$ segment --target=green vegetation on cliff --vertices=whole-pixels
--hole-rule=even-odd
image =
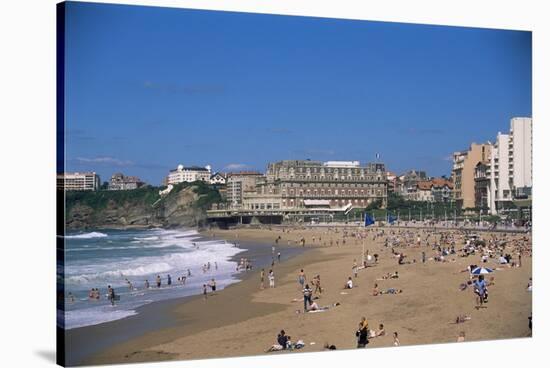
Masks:
[[[145,186],[140,188],[132,190],[111,191],[107,190],[93,191],[70,191],[66,192],[66,209],[69,213],[71,209],[76,203],[87,206],[94,210],[98,210],[105,209],[111,200],[116,205],[130,204],[139,205],[151,205],[160,198],[159,187]]]
[[[102,190],[94,192],[72,191],[66,193],[66,225],[70,228],[121,227],[132,225],[143,226],[199,226],[206,220],[206,211],[214,204],[222,201],[219,191],[213,187],[203,182],[178,183],[168,195],[161,197],[158,192],[166,187],[147,186],[133,190],[114,191]]]

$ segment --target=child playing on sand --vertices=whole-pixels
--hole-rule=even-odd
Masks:
[[[344,289],[352,289],[353,287],[353,282],[351,276],[350,276],[347,281],[344,287]]]
[[[394,332],[393,334],[394,342],[393,340],[393,345],[397,347],[398,346],[400,346],[400,342],[398,337],[398,333],[396,332]]]

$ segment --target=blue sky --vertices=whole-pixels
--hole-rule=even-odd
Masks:
[[[139,176],[151,184],[159,184],[169,169],[178,165],[212,165],[215,171],[264,170],[268,162],[284,159],[347,160],[372,161],[378,152],[389,169],[399,173],[413,168],[426,170],[431,176],[449,175],[451,152],[464,149],[472,142],[494,141],[497,131],[508,131],[510,117],[531,115],[531,32],[526,32],[345,20],[85,3],[68,3],[66,17],[66,170],[71,171],[97,171],[105,181],[116,171]]]

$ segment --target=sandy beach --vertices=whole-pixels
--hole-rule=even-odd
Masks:
[[[525,289],[532,274],[530,255],[523,254],[521,267],[497,266],[493,257],[483,266],[495,269],[487,278],[494,277],[494,285],[489,286],[489,301],[485,308],[476,309],[472,286],[461,292],[459,285],[469,280],[469,274],[461,271],[471,264],[481,265],[480,254],[462,257],[457,254],[445,255],[445,263],[432,260],[436,252],[431,245],[438,241],[441,233],[454,234],[457,251],[464,245],[463,236],[457,231],[402,229],[384,229],[384,235],[374,236],[382,229],[347,228],[293,228],[274,227],[262,229],[207,230],[203,235],[246,243],[251,242],[261,244],[270,250],[273,245],[284,255],[289,248],[297,247],[306,249],[303,253],[274,265],[275,288],[260,289],[259,268],[251,272],[242,281],[205,298],[198,296],[172,302],[164,308],[163,315],[168,316],[159,328],[121,343],[117,343],[85,360],[84,364],[103,364],[224,357],[262,354],[275,343],[279,330],[284,329],[294,342],[302,339],[306,346],[290,353],[322,351],[325,344],[335,345],[337,349],[354,349],[357,344],[355,333],[360,317],[366,317],[372,331],[384,324],[386,335],[370,339],[369,348],[394,346],[393,332],[398,332],[400,345],[412,345],[456,342],[459,334],[464,333],[466,341],[529,337],[531,333],[527,322],[532,313],[532,294]],[[320,275],[323,290],[315,301],[319,306],[331,306],[327,311],[303,314],[303,293],[297,278],[302,268],[309,284],[315,275]],[[400,265],[390,246],[384,245],[390,231],[409,233],[395,236],[412,239],[409,243],[394,247],[394,251],[405,253],[407,264]],[[522,242],[531,246],[531,239],[523,240],[524,234],[485,233],[480,233],[485,240],[494,235],[507,242],[506,252],[513,254],[512,244]],[[378,254],[378,262],[370,261],[369,267],[359,270],[357,278],[353,277],[352,267],[355,259],[360,265],[363,247],[371,255]],[[389,288],[402,289],[400,294],[372,295],[375,282],[380,290]],[[458,315],[467,315],[472,319],[460,324],[453,323]],[[398,279],[382,279],[382,275],[396,272],[400,275]],[[354,288],[345,290],[344,285],[351,275]],[[418,235],[422,239],[420,247],[414,243]],[[426,253],[426,263],[421,262],[422,251]],[[353,235],[364,234],[364,240]]]

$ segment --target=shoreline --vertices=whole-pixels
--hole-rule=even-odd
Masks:
[[[81,365],[85,364],[96,355],[110,348],[138,338],[143,335],[152,334],[160,330],[169,328],[176,324],[180,327],[188,328],[188,322],[181,319],[177,312],[178,308],[196,300],[203,300],[199,289],[196,294],[157,301],[137,307],[135,315],[108,322],[66,330],[66,348],[67,365]],[[238,263],[239,259],[243,257],[265,263],[265,256],[261,250],[272,250],[267,241],[261,242],[245,239],[238,242],[243,251],[231,257],[232,261]],[[258,263],[254,263],[252,271],[242,271],[234,274],[235,282],[218,291],[218,295],[232,287],[243,282],[259,273]],[[291,252],[283,252],[280,262],[286,262],[302,253],[302,249],[290,246]],[[215,239],[235,243],[229,239],[225,239],[218,236],[213,236],[207,231],[198,231],[202,241]],[[154,341],[165,342],[162,338]]]
[[[369,347],[392,347],[392,332],[398,330],[402,345],[413,345],[455,342],[460,330],[466,331],[468,341],[523,337],[530,336],[526,318],[532,314],[531,293],[525,292],[525,284],[532,273],[530,257],[524,257],[524,266],[520,268],[504,268],[494,273],[497,286],[491,288],[491,301],[487,310],[474,311],[472,291],[458,291],[458,286],[467,275],[457,271],[472,263],[471,257],[456,259],[450,262],[434,262],[400,265],[380,240],[371,239],[370,234],[365,240],[349,239],[346,245],[328,246],[341,238],[345,231],[365,231],[369,234],[386,229],[376,228],[369,230],[355,227],[334,229],[306,228],[293,229],[291,233],[275,227],[271,229],[212,230],[203,232],[230,241],[235,237],[269,246],[279,234],[283,237],[280,245],[295,247],[301,237],[306,240],[305,252],[275,266],[277,288],[260,290],[257,269],[245,280],[229,286],[217,295],[205,301],[200,298],[174,305],[172,325],[111,347],[85,360],[85,364],[105,364],[214,358],[264,354],[266,348],[273,344],[278,331],[283,327],[295,340],[302,339],[306,344],[305,352],[322,351],[325,343],[336,344],[339,350],[355,348],[354,330],[360,316],[367,316],[373,330],[381,323],[386,325],[387,335],[373,340]],[[324,291],[318,303],[322,306],[340,303],[338,307],[322,313],[297,313],[301,308],[301,290],[296,280],[297,274],[303,267],[309,279],[318,273],[322,276]],[[351,264],[354,258],[359,258],[362,244],[373,254],[380,253],[380,262],[359,272],[354,289],[344,292],[343,283],[351,273]],[[373,297],[370,289],[375,282],[379,282],[381,287],[397,287],[404,289],[404,294]],[[418,259],[422,251],[432,255],[432,247],[421,246],[402,249],[410,260]],[[462,313],[472,315],[472,321],[459,325],[450,322]],[[382,275],[398,270],[401,277],[397,280],[375,281]],[[408,228],[409,232],[427,234],[424,230]],[[518,237],[515,233],[499,236]]]

